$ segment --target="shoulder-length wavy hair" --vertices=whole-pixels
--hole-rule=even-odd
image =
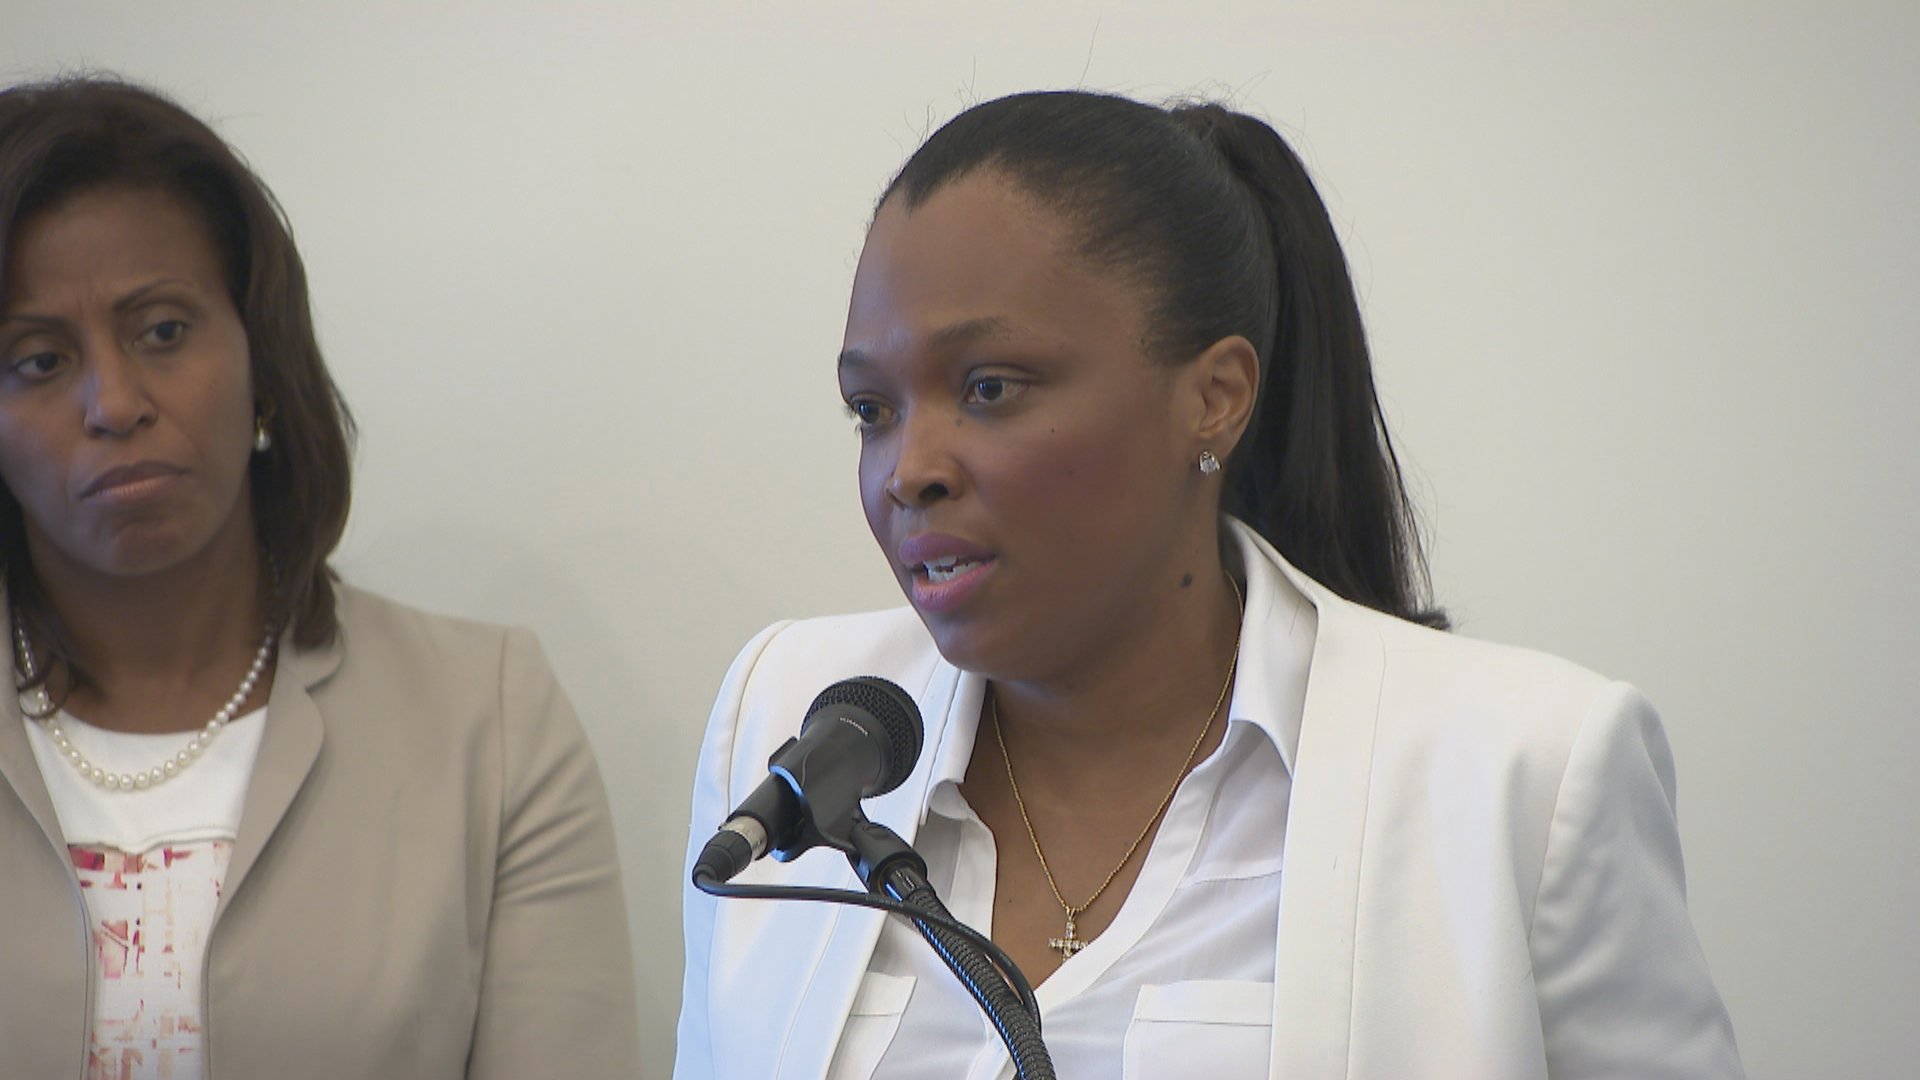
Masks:
[[[275,573],[269,615],[306,647],[330,642],[337,633],[335,579],[327,560],[341,537],[349,509],[352,418],[325,365],[314,332],[303,265],[278,202],[240,156],[204,123],[156,91],[109,77],[81,75],[0,90],[0,299],[6,296],[5,267],[13,239],[29,219],[82,192],[120,186],[158,190],[178,197],[200,214],[223,263],[229,294],[246,328],[256,409],[272,438],[272,452],[253,455],[248,470],[259,542]],[[31,565],[20,504],[0,482],[0,571],[21,614],[47,637],[56,658],[72,663],[61,628],[46,604]]]

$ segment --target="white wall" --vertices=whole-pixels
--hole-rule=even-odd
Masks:
[[[831,367],[869,201],[918,138],[965,103],[1018,89],[1079,84],[1149,95],[1220,92],[1278,122],[1313,166],[1350,244],[1392,417],[1431,524],[1437,586],[1466,633],[1538,645],[1642,684],[1662,706],[1678,754],[1694,913],[1756,1077],[1873,1077],[1905,1073],[1920,1056],[1920,829],[1915,490],[1920,192],[1920,15],[1912,5],[1517,5],[1035,4],[466,3],[398,6],[0,1],[0,79],[97,64],[163,85],[247,152],[287,206],[308,259],[325,347],[363,426],[355,515],[339,563],[349,577],[421,605],[537,627],[587,721],[612,788],[639,952],[646,1045],[666,1062],[678,989],[677,907],[687,774],[711,693],[738,644],[771,618],[888,605],[895,592],[863,529]]]

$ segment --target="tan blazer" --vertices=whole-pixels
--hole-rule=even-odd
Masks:
[[[420,613],[358,590],[344,589],[340,601],[341,634],[330,648],[281,651],[262,741],[208,947],[203,1001],[209,1078],[632,1077],[638,1071],[637,1014],[622,889],[604,788],[582,731],[532,634]],[[26,740],[15,694],[0,697],[0,1077],[83,1077],[89,1041],[91,950],[80,892],[45,785]]]

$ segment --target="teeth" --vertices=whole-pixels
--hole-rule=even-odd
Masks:
[[[956,557],[948,557],[923,564],[923,568],[929,581],[933,583],[942,583],[957,578],[978,564],[977,562]]]

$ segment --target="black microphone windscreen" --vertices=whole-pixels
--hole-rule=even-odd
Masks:
[[[893,682],[874,676],[860,676],[835,682],[820,693],[809,707],[802,725],[803,730],[825,709],[841,705],[853,707],[873,717],[880,725],[887,739],[886,773],[879,786],[866,794],[870,796],[893,791],[911,774],[922,750],[923,724],[918,707],[909,694]]]

